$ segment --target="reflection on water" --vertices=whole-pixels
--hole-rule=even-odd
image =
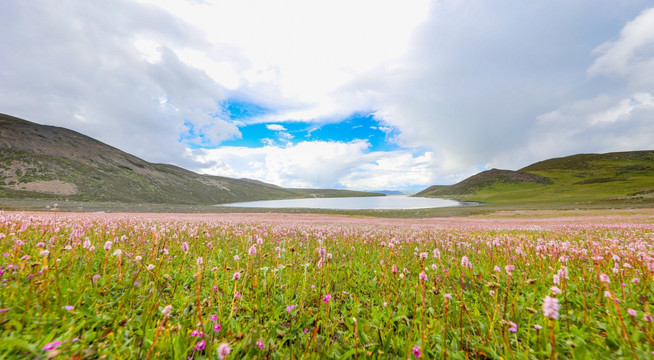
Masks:
[[[459,202],[452,200],[432,198],[411,197],[402,195],[395,195],[391,196],[357,197],[333,198],[312,198],[280,200],[259,201],[224,204],[218,206],[243,207],[272,208],[299,208],[322,209],[350,210],[365,209],[411,209],[432,208],[461,206]]]

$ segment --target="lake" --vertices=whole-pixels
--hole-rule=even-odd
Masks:
[[[279,200],[259,201],[223,204],[218,206],[241,207],[270,208],[297,208],[320,209],[345,210],[380,209],[386,210],[435,208],[461,206],[461,203],[453,200],[433,198],[413,197],[401,195],[393,195],[389,196],[355,197],[329,198],[310,198]]]

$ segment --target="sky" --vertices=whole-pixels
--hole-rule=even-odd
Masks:
[[[575,154],[654,149],[654,5],[651,1],[575,0],[439,0],[388,1],[384,0],[254,0],[232,1],[188,0],[29,0],[0,1],[0,112],[38,123],[69,128],[152,162],[174,164],[199,173],[259,180],[287,187],[336,188],[363,190],[419,190],[435,184],[452,184],[478,172],[492,168],[517,170],[539,160]]]

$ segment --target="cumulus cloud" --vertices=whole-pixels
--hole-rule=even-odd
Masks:
[[[168,13],[155,7],[132,2],[90,3],[82,1],[58,2],[44,0],[25,2],[19,1],[5,2],[1,5],[0,14],[3,30],[0,34],[0,111],[41,123],[63,126],[76,130],[151,161],[172,162],[193,167],[193,162],[184,156],[185,143],[218,145],[222,140],[240,136],[238,128],[226,120],[221,120],[221,110],[216,102],[225,97],[223,90],[202,71],[183,63],[172,49],[184,47],[201,48],[207,44],[197,30]]]
[[[426,186],[432,184],[434,171],[430,153],[418,157],[404,151],[384,152],[368,152],[369,144],[361,139],[350,142],[335,142],[321,141],[303,142],[285,147],[270,145],[259,148],[233,147],[199,150],[195,152],[195,160],[208,164],[200,172],[215,175],[252,178],[288,187],[301,187],[348,188],[373,190],[388,189],[404,189],[411,185]]]
[[[278,124],[268,124],[267,123],[266,128],[273,131],[284,131],[288,130],[283,126]]]

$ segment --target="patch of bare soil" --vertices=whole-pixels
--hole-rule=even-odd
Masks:
[[[15,190],[19,190],[39,192],[44,193],[62,195],[73,195],[77,194],[77,185],[70,183],[66,183],[59,180],[53,180],[49,181],[40,181],[25,183],[20,183],[12,185],[5,185],[5,187]]]

